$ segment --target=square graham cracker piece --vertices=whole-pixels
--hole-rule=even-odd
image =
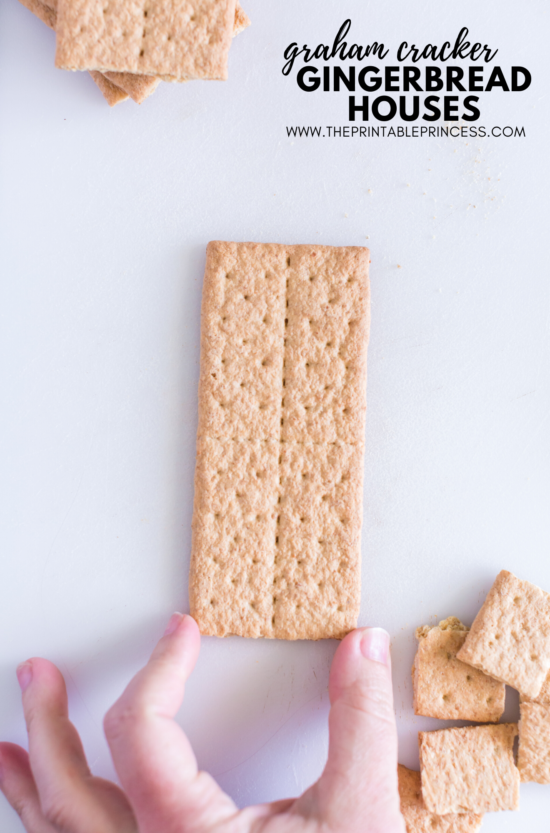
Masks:
[[[481,827],[483,816],[479,814],[471,813],[436,815],[428,811],[422,798],[420,773],[409,769],[402,765],[398,765],[398,776],[400,807],[405,823],[407,833],[477,833]]]
[[[360,599],[360,540],[364,446],[365,376],[369,308],[368,253],[367,248],[215,242],[208,245],[201,318],[201,367],[199,389],[199,420],[190,587],[191,612],[205,634],[255,636],[290,639],[341,638],[356,625]],[[287,435],[287,376],[297,364],[291,349],[293,334],[300,329],[309,297],[316,293],[312,274],[327,288],[341,289],[339,320],[345,333],[349,331],[347,316],[357,320],[354,337],[361,374],[356,376],[354,397],[341,385],[326,404],[330,440],[315,430],[316,420],[305,420],[298,437]],[[347,440],[339,439],[336,428],[342,408],[349,408]],[[327,362],[318,377],[332,378],[333,367]],[[335,314],[327,316],[327,332],[334,334]],[[326,343],[321,317],[318,311],[317,331]],[[305,363],[311,354],[305,349],[300,360]],[[357,306],[352,310],[349,298],[354,298]],[[335,353],[333,363],[343,362]]]
[[[534,585],[518,578],[508,571],[500,571],[458,654],[458,659],[511,686],[527,697],[536,698],[540,691],[550,669],[550,595]]]
[[[234,28],[236,0],[131,0],[110,0],[109,4],[101,0],[58,0],[57,43],[55,64],[59,68],[74,70],[94,69],[104,72],[129,72],[134,74],[159,76],[182,80],[193,79],[226,79],[228,54]]]
[[[534,782],[542,784],[550,784],[550,706],[527,700],[522,700],[520,704],[519,739],[518,766],[521,782]]]
[[[490,725],[447,729],[431,732],[419,732],[419,741],[422,793],[425,804],[430,811],[439,815],[450,813],[483,813],[493,811],[519,809],[519,772],[514,762],[513,747],[518,730],[516,724]]]
[[[505,708],[505,685],[457,659],[457,653],[463,645],[469,629],[456,617],[449,617],[434,627],[424,626],[417,629],[418,647],[412,672],[415,714],[446,720],[466,720],[480,722],[498,722]]]

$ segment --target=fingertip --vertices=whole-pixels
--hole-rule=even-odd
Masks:
[[[200,633],[196,622],[189,614],[183,614],[179,612],[176,612],[172,614],[162,637],[172,636],[183,632],[188,636],[195,636],[200,637]]]
[[[386,665],[388,664],[390,653],[390,636],[388,632],[382,628],[378,627],[360,628],[360,649],[363,656],[367,659]]]
[[[26,776],[30,775],[30,769],[29,756],[26,750],[16,744],[8,742],[0,742],[0,789],[10,774],[20,773]]]
[[[38,683],[42,686],[58,689],[65,690],[65,681],[61,672],[57,666],[49,660],[39,657],[33,657],[20,664],[16,671],[17,676],[23,692],[33,683]]]
[[[183,614],[182,621],[179,629],[183,629],[188,637],[188,638],[192,638],[198,642],[200,642],[200,630],[198,625],[196,621],[193,617],[188,614]]]
[[[385,629],[378,627],[363,627],[357,628],[346,635],[340,644],[338,648],[335,656],[340,655],[350,659],[355,659],[360,660],[361,657],[386,664],[389,662],[390,654],[390,635]]]
[[[329,692],[332,699],[338,696],[340,692],[365,674],[371,662],[375,662],[383,676],[390,675],[391,662],[390,653],[390,636],[383,628],[376,628],[362,627],[354,630],[347,634],[338,647],[333,660],[330,674],[329,687]]]

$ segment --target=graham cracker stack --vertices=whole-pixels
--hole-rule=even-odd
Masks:
[[[172,81],[178,79],[157,75],[137,74],[124,71],[112,71],[100,72],[99,70],[90,68],[88,72],[103,94],[110,106],[114,106],[129,97],[140,105],[147,97],[153,93],[162,79]],[[55,31],[57,27],[57,13],[59,0],[21,0],[19,1],[44,22],[50,28]],[[250,25],[250,20],[237,1],[235,12],[232,36],[234,37]]]
[[[217,242],[208,245],[203,294],[197,455],[190,590],[191,612],[205,634],[300,639],[341,638],[356,625],[360,599],[360,542],[365,414],[366,352],[369,328],[368,250],[364,248]]]

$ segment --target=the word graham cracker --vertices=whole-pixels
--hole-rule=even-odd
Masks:
[[[148,0],[109,0],[58,0],[56,66],[63,69],[126,72],[181,80],[196,79],[226,79],[228,54],[234,27],[236,0]]]
[[[527,697],[534,698],[538,695],[550,669],[550,595],[529,582],[519,579],[508,571],[500,571],[457,656],[458,659],[480,669],[491,676],[511,686]]]
[[[418,647],[412,672],[415,714],[446,720],[457,719],[485,722],[497,722],[504,711],[505,701],[505,686],[482,672],[458,660],[456,655],[464,643],[469,629],[456,617],[449,617],[434,627],[424,626],[417,629]]]
[[[405,823],[407,833],[477,833],[481,827],[483,815],[472,813],[437,815],[428,811],[422,797],[420,773],[399,765],[398,772],[400,807]]]
[[[216,242],[209,243],[203,290],[198,434],[190,589],[191,612],[205,634],[299,639],[341,638],[355,627],[360,603],[360,539],[366,396],[366,353],[369,329],[369,251],[363,248]]]
[[[425,804],[430,811],[439,815],[450,813],[484,812],[519,809],[519,772],[514,762],[513,749],[514,740],[517,734],[517,724],[499,724],[471,727],[445,729],[432,732],[419,732],[419,741],[422,793]]]
[[[539,702],[522,699],[520,706],[518,766],[522,782],[550,783],[550,706]]]

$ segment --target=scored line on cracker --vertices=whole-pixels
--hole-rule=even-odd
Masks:
[[[205,634],[235,634],[293,639],[341,637],[356,625],[360,594],[360,533],[364,440],[366,353],[369,319],[368,250],[353,247],[293,246],[288,245],[209,243],[203,292],[198,437],[190,592],[191,610]]]

